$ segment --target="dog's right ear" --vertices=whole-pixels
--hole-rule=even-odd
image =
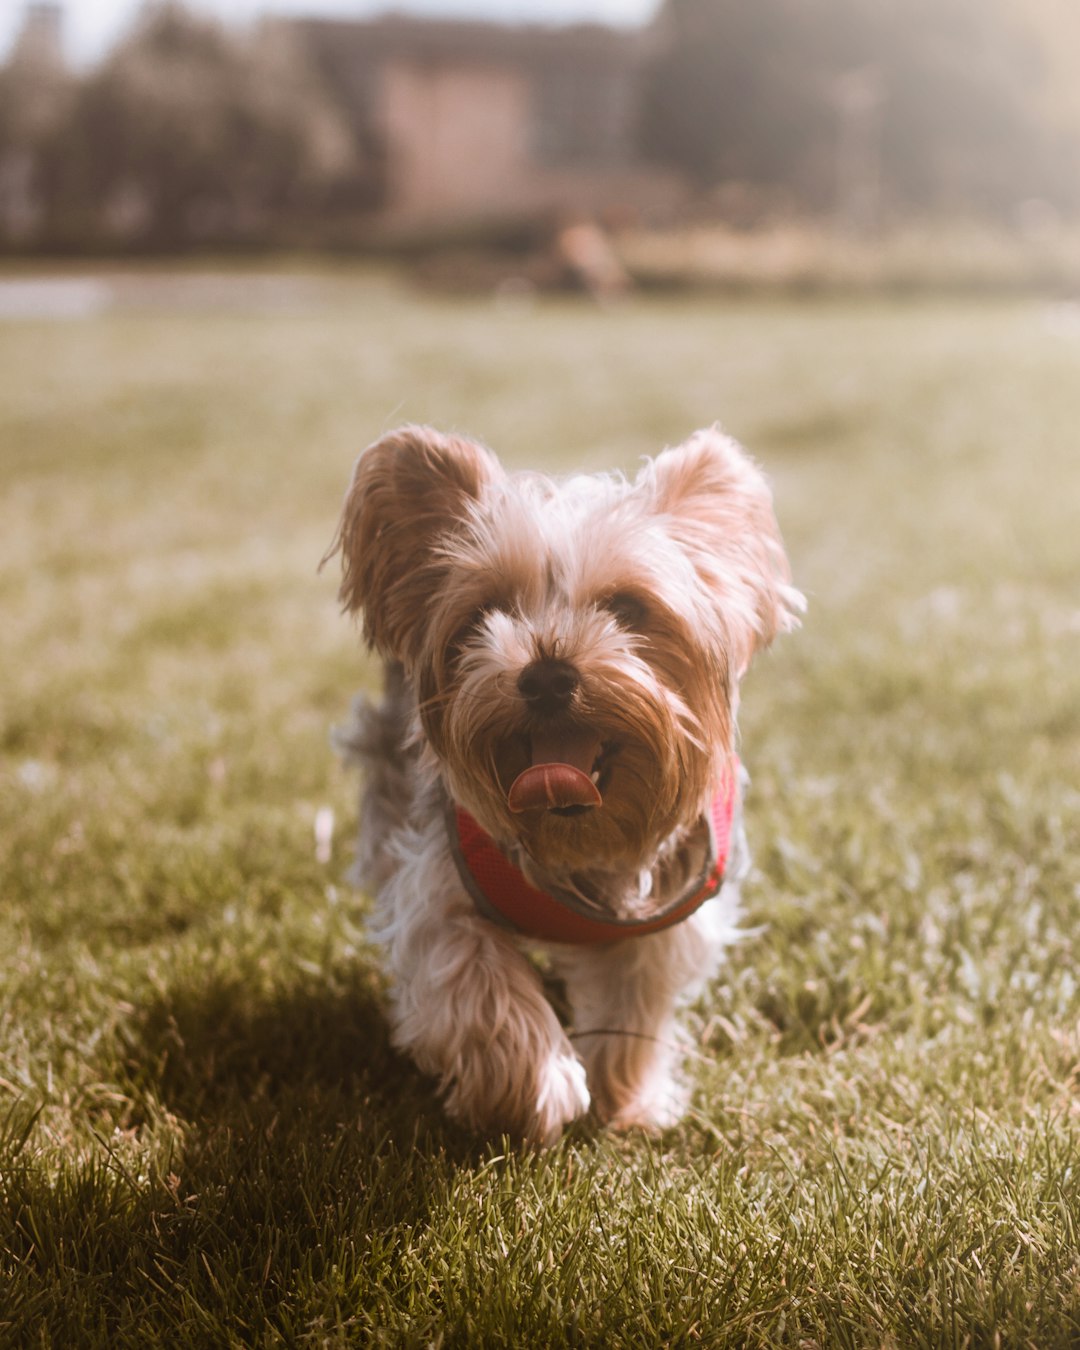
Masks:
[[[321,565],[341,551],[343,572],[338,598],[349,613],[362,612],[365,637],[383,656],[408,663],[414,653],[432,595],[439,587],[445,561],[439,545],[463,525],[487,485],[503,475],[495,456],[477,443],[420,426],[406,425],[384,436],[362,453],[356,464],[335,536]]]

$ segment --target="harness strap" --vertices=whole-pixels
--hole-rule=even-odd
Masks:
[[[448,802],[447,821],[451,850],[462,881],[483,916],[520,934],[544,941],[582,945],[605,943],[658,932],[684,920],[721,889],[725,873],[738,794],[738,762],[734,758],[705,815],[709,841],[705,863],[686,891],[664,910],[643,920],[598,918],[583,909],[580,901],[565,893],[552,894],[535,888],[464,808]]]

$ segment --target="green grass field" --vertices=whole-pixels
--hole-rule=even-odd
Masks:
[[[222,1346],[1071,1346],[1080,1343],[1080,982],[1074,937],[1080,912],[1080,337],[1038,303],[639,299],[609,312],[558,299],[518,307],[416,296],[386,277],[347,273],[201,287],[121,276],[122,306],[75,322],[0,322],[0,1345],[75,1347]],[[316,575],[355,452],[407,418],[474,432],[519,466],[623,466],[719,418],[770,471],[797,580],[811,602],[804,629],[762,658],[744,687],[743,754],[754,778],[747,819],[757,866],[748,894],[752,935],[693,1014],[695,1105],[684,1126],[656,1140],[577,1131],[546,1156],[470,1139],[443,1121],[432,1086],[389,1050],[378,969],[364,933],[365,900],[346,887],[356,786],[330,753],[327,732],[376,673],[336,608],[334,575]],[[328,805],[339,822],[331,862],[317,861],[312,821]]]

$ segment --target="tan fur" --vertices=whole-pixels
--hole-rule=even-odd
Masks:
[[[591,1099],[600,1115],[619,1124],[667,1122],[679,1113],[670,1052],[672,1014],[679,997],[707,976],[731,934],[740,877],[731,875],[720,897],[672,931],[589,950],[556,950],[577,1015],[591,1024],[577,1054],[558,1025],[517,942],[477,913],[455,872],[438,808],[443,793],[466,808],[537,886],[573,890],[602,912],[642,918],[667,904],[670,878],[681,874],[693,831],[734,749],[738,683],[755,652],[796,621],[803,599],[792,587],[766,481],[739,446],[714,428],[648,462],[632,483],[615,474],[554,480],[538,474],[506,475],[490,452],[471,441],[407,426],[375,443],[358,461],[333,547],[343,555],[342,604],[363,617],[366,640],[393,664],[392,711],[369,709],[351,743],[369,770],[361,849],[394,984],[394,1041],[440,1079],[450,1112],[471,1125],[549,1142]],[[602,806],[573,816],[539,810],[513,813],[506,802],[510,784],[529,764],[533,738],[554,728],[599,738]],[[542,661],[559,661],[576,676],[572,698],[556,712],[536,711],[518,685],[524,670]],[[386,744],[391,721],[399,740]]]
[[[473,442],[407,425],[379,440],[358,460],[346,498],[337,534],[323,562],[340,550],[345,567],[339,597],[349,611],[363,610],[367,640],[389,659],[406,659],[429,596],[439,587],[441,564],[435,545],[450,524],[464,519],[469,503],[476,501],[487,483],[502,472],[494,456]]]

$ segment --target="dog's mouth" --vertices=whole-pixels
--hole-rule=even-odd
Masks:
[[[519,773],[510,786],[507,799],[508,808],[516,814],[532,811],[543,811],[565,817],[577,816],[602,805],[604,791],[610,779],[610,764],[619,747],[610,742],[604,742],[595,732],[583,730],[536,731],[529,739],[530,766]]]

